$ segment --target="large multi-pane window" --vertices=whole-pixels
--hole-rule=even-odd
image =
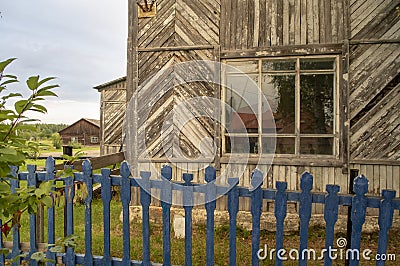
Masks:
[[[337,155],[338,132],[337,97],[337,57],[298,57],[294,58],[272,58],[228,60],[224,63],[235,68],[226,67],[224,75],[225,83],[222,94],[227,107],[223,109],[223,116],[225,123],[223,146],[226,153],[235,153],[270,154],[274,152],[271,147],[276,146],[275,154],[294,156],[318,154],[316,155]],[[275,131],[268,122],[272,115],[275,121]],[[263,101],[265,97],[271,109],[263,109]],[[273,141],[275,136],[276,145],[267,145]]]

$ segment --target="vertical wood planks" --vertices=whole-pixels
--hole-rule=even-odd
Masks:
[[[274,212],[276,219],[276,249],[277,251],[283,249],[284,224],[284,221],[286,217],[287,213],[287,198],[286,194],[287,184],[286,182],[276,182],[276,186],[277,190],[275,197],[275,207]],[[274,264],[278,266],[282,265],[282,261],[278,256],[276,259],[276,264]]]
[[[250,189],[251,197],[251,203],[252,225],[252,265],[254,266],[259,265],[258,253],[260,245],[260,220],[262,209],[263,196],[263,192],[261,188],[263,181],[263,174],[259,170],[255,169],[251,176],[251,182],[252,188]]]
[[[31,257],[33,253],[37,252],[36,231],[36,215],[31,213],[30,218],[30,246],[29,257]],[[34,165],[29,165],[27,166],[28,174],[28,186],[31,187],[37,188],[37,177],[35,173],[36,171],[36,166]],[[39,264],[34,260],[30,260],[30,266],[35,266]],[[1,263],[1,258],[0,260],[0,265]]]
[[[52,245],[55,244],[55,213],[54,200],[53,202],[53,206],[49,208],[48,209],[48,245]],[[55,174],[54,175],[55,167],[55,160],[51,156],[46,159],[46,172],[45,181],[54,182]],[[55,260],[57,255],[49,250],[46,253],[46,258],[50,259],[51,260]],[[54,263],[48,262],[47,261],[46,265],[55,265]]]
[[[193,197],[193,187],[191,183],[193,179],[193,175],[185,173],[184,175],[183,173],[183,179],[185,183],[184,185],[183,194],[183,204],[185,212],[185,265],[190,266],[188,265],[192,265],[192,221]]]
[[[352,211],[351,216],[352,226],[351,245],[351,249],[355,249],[360,250],[360,246],[361,238],[362,227],[365,221],[367,205],[367,199],[365,195],[368,191],[368,181],[365,176],[361,175],[355,179],[354,184],[354,189],[355,195],[352,200]],[[355,257],[349,259],[350,266],[359,266],[359,260]]]
[[[149,194],[151,187],[150,178],[151,172],[140,171],[141,180],[137,180],[140,186],[140,202],[142,206],[142,226],[143,252],[142,257],[143,261],[143,265],[147,266],[151,266],[150,257],[150,224],[149,211],[149,207],[151,203],[151,195]]]
[[[110,212],[111,190],[111,181],[110,176],[111,172],[110,169],[101,169],[102,178],[101,181],[101,192],[103,204],[103,219],[104,241],[104,254],[103,263],[107,265],[111,265],[110,234]]]
[[[228,208],[230,228],[229,243],[229,265],[236,265],[236,227],[237,215],[239,208],[239,191],[237,187],[239,183],[239,178],[230,178],[228,179],[229,187],[231,188],[228,193]]]
[[[74,234],[74,229],[73,208],[73,201],[75,194],[74,178],[70,176],[68,176],[65,180],[65,198],[67,214],[66,220],[67,222],[66,226],[67,232],[67,236],[70,236]],[[66,265],[75,265],[75,256],[74,249],[71,247],[67,247],[66,256]]]
[[[210,166],[205,169],[205,181],[207,182],[205,196],[205,207],[207,215],[206,230],[206,266],[210,266],[214,265],[214,212],[216,208],[216,201],[217,193],[215,185],[216,175],[216,169]]]
[[[302,174],[300,186],[302,191],[300,197],[299,218],[300,216],[300,251],[299,249],[300,254],[303,254],[303,250],[307,249],[308,243],[308,230],[309,222],[311,217],[312,199],[310,192],[312,188],[313,184],[313,177],[310,173],[306,172]],[[307,262],[306,257],[300,256],[299,266],[306,266]]]
[[[172,178],[172,169],[169,165],[164,165],[161,170],[161,176],[164,183],[163,188],[161,191],[161,203],[163,214],[163,254],[163,265],[170,266],[171,264],[171,246],[170,231],[171,233],[170,226],[170,211],[172,200],[172,188],[170,182]]]
[[[92,239],[92,210],[93,188],[92,167],[89,160],[85,160],[82,164],[83,178],[86,185],[88,194],[85,200],[85,258],[84,256],[85,265],[93,265]]]
[[[120,195],[121,199],[122,206],[123,224],[123,254],[122,263],[125,265],[130,265],[131,260],[130,259],[130,220],[129,218],[130,214],[130,210],[129,206],[131,195],[131,184],[129,176],[130,176],[130,170],[127,162],[123,162],[120,167],[121,179]]]
[[[325,190],[329,193],[325,197],[324,219],[326,223],[325,249],[330,251],[333,246],[334,240],[334,227],[338,219],[338,212],[339,198],[337,194],[341,188],[336,185],[327,185]],[[332,265],[332,259],[329,255],[324,257],[324,265]]]
[[[388,239],[389,231],[392,225],[394,210],[392,201],[396,195],[396,191],[392,190],[382,190],[382,197],[384,198],[381,202],[379,213],[379,218],[378,222],[380,230],[379,232],[378,247],[378,254],[380,254],[380,258],[383,258],[386,254]],[[379,260],[375,265],[385,265],[385,260]]]

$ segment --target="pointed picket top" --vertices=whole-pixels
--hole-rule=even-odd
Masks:
[[[206,169],[205,167],[205,180],[208,184],[209,183],[213,181],[216,180],[216,169],[214,167],[210,166],[209,165]]]
[[[336,195],[340,190],[340,186],[336,185],[328,184],[326,186],[326,191],[330,194]]]
[[[126,178],[130,176],[130,171],[129,164],[125,161],[121,164],[120,168],[120,172],[121,176]]]
[[[287,188],[287,182],[283,182],[277,181],[276,184],[276,189],[280,192],[285,192]]]
[[[92,167],[89,159],[87,159],[83,161],[82,166],[82,171],[85,177],[86,176],[91,176],[92,174]]]
[[[34,174],[37,168],[37,166],[35,165],[27,165],[27,169],[29,174]]]
[[[307,171],[302,174],[300,182],[300,187],[302,191],[310,191],[312,190],[313,182],[313,176]]]
[[[183,180],[185,181],[185,185],[190,185],[193,179],[193,174],[185,173],[183,175]]]
[[[260,170],[256,169],[252,172],[251,177],[251,184],[252,188],[249,190],[252,191],[262,186],[263,182],[263,174]]]
[[[19,170],[19,167],[17,166],[10,166],[11,175],[14,177],[17,177],[17,174]]]
[[[49,156],[46,160],[45,166],[46,168],[46,172],[49,173],[53,173],[55,170],[55,161],[53,157],[51,156]]]
[[[382,193],[382,197],[383,197],[385,201],[391,201],[394,197],[395,199],[396,193],[396,191],[394,190],[383,190]]]
[[[368,191],[368,186],[369,182],[367,178],[363,175],[362,175],[355,178],[354,183],[354,191],[357,196],[361,196],[365,195]]]
[[[149,182],[151,176],[151,172],[145,171],[140,171],[140,175],[143,181],[148,182]]]
[[[165,179],[170,181],[171,179],[172,181],[172,167],[168,165],[164,165],[161,170],[161,177]]]

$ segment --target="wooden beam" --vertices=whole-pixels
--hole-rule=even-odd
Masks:
[[[394,39],[366,39],[354,40],[350,40],[350,45],[365,44],[378,44],[395,43],[400,43],[400,39],[396,39],[398,38]]]
[[[196,46],[183,46],[165,47],[154,47],[142,48],[138,48],[138,52],[152,52],[171,51],[179,51],[198,50],[203,50],[214,49],[214,46],[210,45],[198,45]]]
[[[118,152],[120,153],[111,154],[98,157],[96,157],[89,159],[91,163],[92,167],[92,169],[100,169],[114,164],[119,163],[125,160],[124,152]],[[74,167],[75,170],[80,171],[82,170],[82,164],[84,160],[78,160],[73,163]],[[64,168],[64,164],[59,164],[55,166],[56,171],[57,170],[63,170]]]

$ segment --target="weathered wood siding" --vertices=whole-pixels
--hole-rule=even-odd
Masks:
[[[103,88],[101,88],[101,108],[100,112],[101,118],[101,123],[100,127],[101,135],[101,155],[115,153],[121,151],[123,125],[125,116],[126,106],[126,79],[118,82],[107,85]]]
[[[370,159],[379,160],[400,160],[400,118],[399,114],[400,106],[400,20],[397,8],[400,1],[384,0],[370,1],[351,1],[351,28],[352,40],[351,40],[349,89],[350,93],[349,103],[351,127],[350,132],[350,156],[352,160]]]
[[[279,0],[223,0],[221,11],[221,44],[222,50],[237,50],[250,49],[254,47],[263,47],[283,45],[296,45],[334,43],[340,42],[346,38],[348,26],[348,0],[287,0],[283,1]]]
[[[76,122],[68,127],[60,131],[59,133],[64,145],[70,144],[68,143],[73,142],[77,142],[83,145],[99,145],[100,142],[92,143],[91,138],[95,136],[99,140],[100,130],[98,125],[99,121],[95,120],[96,124],[86,119],[81,119]]]
[[[184,130],[178,130],[181,126],[178,121],[186,121],[186,112],[175,113],[174,120],[163,141],[161,137],[161,129],[166,119],[166,115],[177,105],[194,97],[203,96],[215,97],[216,90],[212,84],[196,83],[175,86],[181,74],[172,67],[177,64],[194,60],[218,60],[214,46],[219,44],[219,33],[220,1],[208,0],[195,1],[187,0],[179,1],[163,0],[157,2],[157,16],[140,20],[137,35],[137,54],[138,78],[136,90],[138,117],[137,129],[139,142],[139,148],[147,147],[150,152],[150,157],[154,158],[165,157],[168,153],[168,157],[175,157],[174,145],[179,145],[186,156],[193,157],[198,155],[198,143],[204,138],[212,138],[215,134],[215,127],[212,121],[198,117],[185,125]],[[166,71],[163,76],[150,80],[158,71]],[[190,108],[189,112],[196,116],[198,115],[197,108]],[[161,99],[156,95],[162,95]],[[212,110],[210,107],[204,107]]]

